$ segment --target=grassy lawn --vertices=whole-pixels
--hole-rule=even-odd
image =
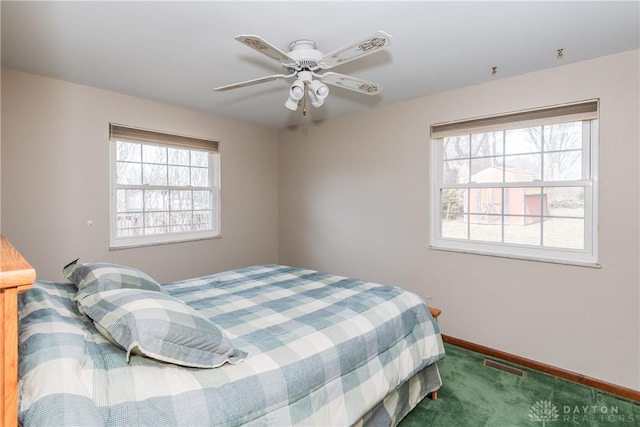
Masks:
[[[488,223],[493,219],[500,220],[499,216],[482,218],[483,222],[467,224],[468,215],[461,215],[456,219],[443,220],[442,224],[443,230],[443,237],[448,238],[465,239],[469,238],[473,240],[490,242],[531,245],[536,246],[554,247],[576,249],[583,249],[584,231],[584,221],[581,217],[577,217],[578,213],[582,216],[583,210],[563,209],[561,210],[554,210],[553,214],[562,217],[547,217],[542,223],[536,222],[524,224],[523,217],[513,217],[514,224],[505,224],[504,228],[500,223]],[[475,221],[475,215],[471,214],[471,219]]]

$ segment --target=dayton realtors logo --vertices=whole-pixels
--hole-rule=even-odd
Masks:
[[[621,414],[617,405],[580,405],[570,406],[564,405],[562,408],[562,419],[566,422],[571,422],[575,424],[586,423],[609,423],[619,425],[623,423],[634,423],[636,419],[633,414]]]
[[[560,421],[577,425],[597,423],[599,425],[603,423],[610,423],[615,425],[619,425],[623,423],[634,423],[638,419],[632,414],[621,414],[617,405],[576,405],[572,406],[566,405],[561,406],[562,416],[560,413],[557,405],[550,401],[544,400],[540,400],[531,405],[528,414],[530,420],[536,422],[541,422],[543,427],[552,422],[556,421]]]
[[[556,405],[549,401],[545,400],[542,400],[535,403],[530,407],[528,415],[531,420],[538,422],[542,422],[542,426],[545,427],[547,422],[555,421],[559,419],[559,414]]]

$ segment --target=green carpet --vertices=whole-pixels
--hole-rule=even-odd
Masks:
[[[526,371],[526,377],[521,377],[482,365],[486,356],[451,345],[445,344],[446,358],[438,363],[443,383],[437,400],[425,399],[400,423],[400,427],[418,427],[431,426],[440,427],[489,426],[493,427],[538,426],[546,427],[567,426],[640,426],[640,404],[591,388],[506,362],[500,362]]]

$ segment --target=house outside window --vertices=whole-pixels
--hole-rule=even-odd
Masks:
[[[220,237],[220,179],[218,141],[175,135],[118,125],[110,124],[111,203],[110,212],[110,248],[118,248],[159,244]]]
[[[597,265],[597,170],[598,102],[596,100],[469,120],[431,125],[431,189],[432,193],[431,248],[576,264]]]

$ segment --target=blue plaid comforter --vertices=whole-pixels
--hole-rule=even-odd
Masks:
[[[23,425],[80,425],[149,426],[172,425],[350,425],[359,421],[373,407],[410,377],[445,356],[438,327],[423,301],[413,294],[398,288],[308,270],[276,265],[260,265],[162,285],[167,291],[197,310],[221,328],[236,347],[251,354],[243,363],[211,369],[184,368],[133,355],[128,364],[124,352],[111,344],[97,332],[90,319],[79,313],[72,298],[76,291],[75,285],[40,281],[20,297],[19,417]]]

